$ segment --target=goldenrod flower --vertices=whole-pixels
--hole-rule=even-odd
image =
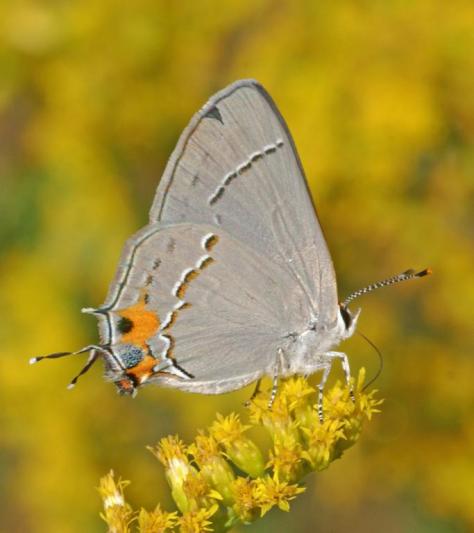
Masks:
[[[162,510],[159,503],[154,510],[150,512],[142,508],[138,516],[138,528],[141,533],[164,533],[171,530],[177,523],[177,512],[170,513]]]
[[[261,510],[261,516],[267,513],[273,506],[277,506],[284,511],[289,511],[289,501],[295,498],[297,494],[304,492],[305,488],[299,487],[295,484],[291,485],[286,482],[280,482],[277,476],[272,477],[266,476],[266,477],[258,479],[256,481],[255,493],[258,504]]]
[[[320,422],[317,411],[317,399],[315,391],[302,376],[283,380],[272,408],[268,408],[268,394],[260,393],[249,403],[249,424],[244,424],[235,412],[225,417],[219,414],[208,430],[199,432],[194,442],[187,446],[176,436],[165,437],[155,446],[149,448],[163,465],[173,498],[181,514],[163,512],[159,506],[151,513],[142,509],[137,517],[124,499],[123,489],[127,483],[121,481],[115,482],[111,473],[101,481],[100,491],[104,502],[104,517],[112,533],[128,533],[134,520],[140,533],[227,531],[237,524],[249,523],[264,515],[273,507],[288,511],[292,500],[305,489],[298,484],[309,471],[319,471],[326,468],[359,438],[364,422],[371,419],[381,401],[374,398],[375,391],[366,394],[363,389],[364,371],[361,370],[354,387],[354,401],[349,388],[338,383],[324,394],[324,421]],[[247,430],[256,427],[264,428],[273,441],[269,450],[262,450],[247,434]]]
[[[224,449],[227,457],[240,469],[252,477],[256,477],[263,474],[265,465],[261,451],[252,440],[243,435],[246,430],[252,426],[242,424],[237,414],[233,413],[226,417],[217,414],[216,420],[212,425],[209,431]]]
[[[113,470],[101,479],[98,489],[103,501],[104,512],[100,515],[108,525],[110,533],[129,533],[130,529],[130,525],[134,518],[132,508],[125,502],[124,495],[124,489],[130,482],[120,480],[116,482],[114,478]]]
[[[212,522],[208,519],[217,511],[218,505],[214,505],[207,509],[203,508],[198,510],[185,513],[178,519],[179,531],[181,533],[197,533],[213,531]]]
[[[154,447],[147,448],[155,455],[165,468],[165,474],[171,489],[172,496],[181,512],[185,512],[189,510],[193,507],[193,503],[188,500],[185,488],[185,481],[192,475],[198,475],[197,471],[190,463],[186,453],[186,447],[182,441],[176,436],[170,436],[163,439]]]
[[[160,461],[164,465],[166,477],[171,488],[173,498],[182,513],[191,512],[214,505],[214,500],[221,500],[222,496],[218,491],[214,490],[209,482],[208,477],[204,473],[193,466],[190,462],[187,448],[181,440],[175,436],[171,436],[161,440],[155,447],[149,447],[149,449]]]
[[[269,460],[267,464],[267,468],[271,468],[278,478],[287,481],[293,481],[301,478],[304,472],[304,453],[303,446],[299,439],[297,440],[291,435],[286,436],[275,440],[273,448],[269,453]]]
[[[325,469],[334,458],[333,454],[336,443],[346,439],[343,429],[344,423],[339,420],[331,420],[329,419],[320,424],[319,421],[310,428],[302,428],[306,438],[307,447],[302,453],[302,455],[310,465],[311,469],[318,471]]]
[[[232,486],[235,476],[231,466],[222,455],[219,447],[214,437],[205,435],[201,433],[196,438],[195,442],[189,446],[188,450],[199,468],[202,475],[207,481],[222,497],[223,502],[227,505],[232,505],[233,501]]]
[[[258,515],[258,508],[259,506],[255,492],[255,480],[249,478],[239,477],[234,480],[232,487],[232,492],[233,500],[232,511],[239,520],[244,523],[249,523],[256,519]]]

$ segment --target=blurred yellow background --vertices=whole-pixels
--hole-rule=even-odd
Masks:
[[[7,532],[101,532],[105,527],[99,516],[98,479],[110,469],[133,482],[127,493],[132,504],[151,508],[159,501],[172,508],[161,467],[144,446],[174,431],[189,439],[219,411],[238,410],[249,390],[210,398],[150,387],[141,391],[135,400],[118,396],[113,386],[102,381],[99,364],[70,392],[64,387],[85,361],[85,356],[27,366],[31,355],[78,348],[97,340],[95,318],[79,314],[80,307],[99,305],[103,300],[124,240],[146,222],[151,200],[168,156],[191,115],[216,91],[237,78],[256,77],[270,91],[290,127],[307,173],[336,267],[341,297],[368,283],[410,268],[434,267],[434,276],[368,295],[356,303],[364,308],[358,325],[385,353],[385,371],[376,384],[385,400],[382,410],[354,448],[325,472],[308,478],[308,489],[287,514],[275,511],[247,531],[338,532],[460,532],[474,529],[474,365],[472,345],[474,290],[473,276],[474,134],[474,4],[471,0],[446,2],[440,0],[335,2],[242,0],[182,2],[147,0],[125,3],[85,0],[81,2],[19,0],[0,3],[0,299],[3,318],[0,322],[0,530]],[[354,372],[363,365],[373,374],[378,366],[375,354],[359,336],[345,344]]]

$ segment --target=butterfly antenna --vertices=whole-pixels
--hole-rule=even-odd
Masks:
[[[366,340],[369,345],[374,349],[378,356],[379,362],[379,367],[374,377],[363,386],[362,391],[364,391],[377,380],[383,371],[384,363],[383,355],[377,346],[365,335],[361,332],[356,330],[356,331],[362,338]]]
[[[76,384],[79,377],[86,373],[93,365],[98,358],[101,352],[106,352],[106,347],[99,345],[89,345],[79,350],[72,352],[58,352],[42,356],[33,357],[29,361],[30,364],[34,364],[45,359],[55,359],[71,355],[78,355],[83,353],[90,352],[90,354],[86,363],[79,373],[73,378],[67,387],[69,389],[73,388]]]
[[[419,272],[414,271],[416,270],[411,269],[397,275],[375,283],[369,285],[352,293],[342,302],[342,306],[345,307],[352,301],[362,295],[366,294],[375,290],[376,289],[395,284],[404,281],[415,278],[423,277],[432,273],[431,268],[427,268]]]

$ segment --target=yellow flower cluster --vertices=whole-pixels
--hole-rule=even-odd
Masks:
[[[102,478],[99,490],[103,499],[104,511],[102,516],[112,533],[128,533],[133,522],[140,533],[227,531],[236,524],[249,523],[264,515],[274,507],[288,512],[290,501],[305,489],[297,484],[309,471],[321,471],[357,441],[365,420],[369,420],[381,401],[374,398],[374,391],[367,393],[363,392],[364,372],[362,368],[355,385],[355,402],[351,398],[349,388],[338,383],[324,395],[324,421],[320,422],[315,405],[315,391],[303,377],[293,377],[282,381],[273,406],[269,410],[267,393],[260,393],[249,403],[249,424],[243,424],[237,414],[233,413],[225,417],[219,414],[207,432],[200,432],[193,443],[186,445],[176,436],[168,436],[149,449],[163,465],[173,498],[179,511],[171,513],[162,510],[159,505],[151,513],[142,509],[137,515],[125,501],[123,491],[127,483],[123,481],[114,481],[113,472]],[[262,426],[272,438],[271,449],[263,450],[248,435],[248,429]]]

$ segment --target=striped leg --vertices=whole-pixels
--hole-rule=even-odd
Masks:
[[[269,410],[271,410],[277,394],[278,388],[278,381],[283,367],[284,361],[284,355],[283,351],[280,347],[278,350],[278,355],[275,361],[275,365],[274,370],[272,387],[270,399],[268,405]]]

